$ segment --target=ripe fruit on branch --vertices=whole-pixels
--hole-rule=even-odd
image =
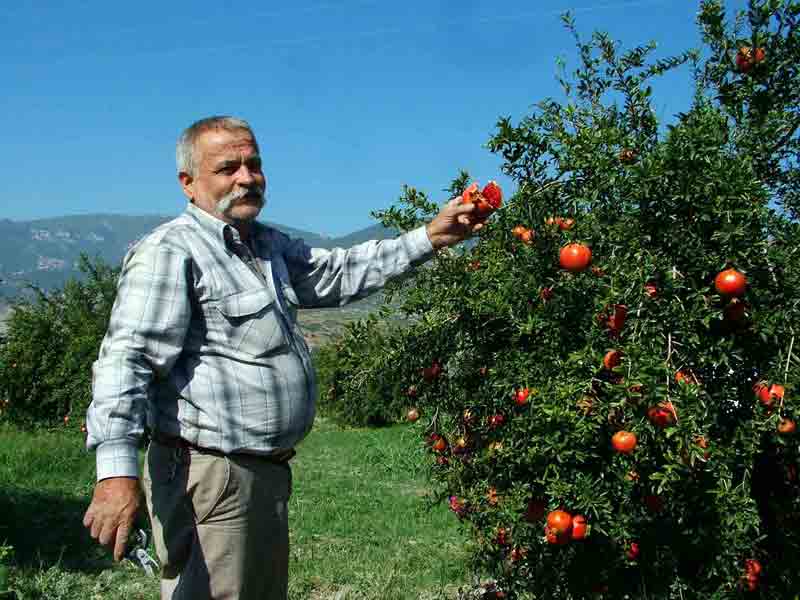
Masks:
[[[575,221],[573,218],[560,218],[560,217],[555,220],[562,231],[568,231],[574,227]]]
[[[657,286],[653,283],[647,283],[644,287],[645,294],[651,298],[656,298],[658,295],[658,290]]]
[[[561,267],[571,272],[576,273],[580,272],[586,269],[591,262],[592,254],[590,249],[586,245],[579,243],[572,243],[565,246],[560,250],[559,261]]]
[[[412,422],[416,422],[419,419],[420,415],[419,411],[415,408],[411,408],[408,412],[406,416],[408,421],[414,423]]]
[[[493,506],[497,505],[499,501],[499,497],[497,491],[495,487],[490,487],[487,491],[486,497],[489,504]]]
[[[750,46],[743,46],[739,48],[736,57],[736,64],[739,71],[745,74],[749,73],[753,67],[765,61],[766,53],[763,47],[757,47],[754,52]]]
[[[474,260],[469,263],[469,270],[472,271],[478,271],[481,267],[481,262],[478,260]]]
[[[753,391],[755,395],[761,403],[768,407],[773,404],[773,399],[771,395],[769,390],[769,386],[764,382],[757,382],[753,387]]]
[[[552,288],[550,287],[544,287],[540,292],[540,296],[542,300],[546,302],[552,298],[554,293]]]
[[[516,225],[512,230],[512,235],[517,239],[524,243],[529,244],[532,242],[535,237],[535,232],[532,230],[521,225]]]
[[[637,437],[634,432],[624,431],[617,431],[612,437],[612,445],[615,451],[624,454],[629,454],[633,452],[637,444]]]
[[[545,224],[548,226],[557,225],[561,231],[567,231],[573,228],[575,224],[575,220],[572,218],[556,217],[550,216],[545,219]]]
[[[413,398],[417,396],[417,389],[415,385],[412,385],[407,388],[406,393],[407,396]]]
[[[783,398],[785,393],[784,385],[776,384],[769,385],[765,382],[761,381],[756,383],[753,387],[754,392],[761,403],[766,407],[772,407],[776,400],[780,402]]]
[[[793,435],[796,431],[796,424],[794,420],[790,418],[782,418],[777,427],[778,432],[783,435]]]
[[[740,272],[732,268],[719,272],[715,279],[715,288],[717,292],[724,296],[733,297],[741,296],[745,292],[747,283],[746,277]]]
[[[759,585],[762,568],[760,562],[755,559],[745,559],[745,573],[742,578],[742,583],[748,591],[755,591]]]
[[[769,389],[770,396],[774,399],[779,401],[783,400],[785,393],[785,389],[783,385],[777,384],[772,384]]]
[[[561,510],[556,510],[548,513],[546,524],[545,531],[548,542],[552,544],[563,544],[569,541],[571,535],[572,525],[572,517],[568,512]]]
[[[572,520],[571,539],[574,540],[581,540],[585,538],[587,533],[588,528],[586,518],[582,515],[575,515]]]
[[[504,415],[500,414],[493,414],[489,419],[488,425],[490,429],[496,429],[503,425],[505,421]]]
[[[437,435],[436,439],[433,440],[432,447],[433,451],[440,453],[445,452],[448,446],[447,442],[445,438]]]
[[[655,406],[649,408],[647,414],[649,420],[657,427],[664,428],[675,423],[676,417],[675,409],[671,402],[663,402]]]
[[[639,557],[640,551],[639,544],[636,542],[631,542],[626,552],[626,555],[629,560],[634,561]]]
[[[523,406],[528,403],[528,398],[530,394],[529,388],[523,388],[516,391],[514,395],[514,401],[517,406]]]
[[[762,571],[762,567],[760,563],[757,559],[745,559],[745,572],[748,574],[752,573],[756,575],[760,575]]]
[[[547,517],[547,527],[559,534],[569,533],[572,526],[572,517],[568,512],[558,509],[560,510],[551,511]]]
[[[604,369],[611,370],[621,364],[622,354],[619,350],[610,350],[604,355],[603,362]]]

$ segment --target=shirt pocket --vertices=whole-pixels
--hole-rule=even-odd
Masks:
[[[262,357],[283,349],[288,345],[273,298],[267,289],[263,288],[231,294],[220,299],[216,306],[222,316],[225,336],[233,349],[255,357]]]

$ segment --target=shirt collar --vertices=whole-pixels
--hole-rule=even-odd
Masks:
[[[232,241],[241,239],[235,227],[217,218],[196,206],[193,202],[188,202],[186,209],[186,213],[195,220],[202,229],[216,239],[218,239],[225,247],[230,249]],[[251,241],[259,240],[268,241],[268,234],[269,228],[255,220],[251,233]]]

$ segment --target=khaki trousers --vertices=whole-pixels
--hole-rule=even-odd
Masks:
[[[277,464],[255,455],[224,455],[192,449],[171,448],[153,441],[148,447],[143,476],[143,486],[157,554],[161,563],[161,600],[286,600],[288,573],[288,530],[287,505],[291,492],[291,470],[288,464]]]

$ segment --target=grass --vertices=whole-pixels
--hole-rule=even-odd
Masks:
[[[320,417],[314,429],[300,447],[293,463],[294,491],[290,505],[290,600],[420,599],[452,599],[469,580],[467,553],[468,541],[445,506],[429,507],[418,434],[412,427],[399,426],[377,430],[345,430]],[[24,599],[81,600],[103,599],[152,600],[159,598],[157,581],[126,561],[118,565],[89,536],[81,521],[94,486],[94,455],[84,451],[82,436],[74,431],[31,433],[0,426],[0,552],[5,545],[14,547],[8,584]]]

